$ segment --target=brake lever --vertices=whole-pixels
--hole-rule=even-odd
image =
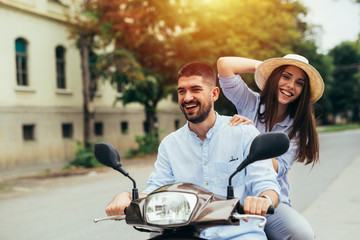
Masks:
[[[267,221],[266,217],[258,215],[243,214],[235,213],[237,212],[233,213],[231,217],[232,217],[232,219],[242,220],[246,220],[250,218],[251,219],[255,219],[262,220],[262,222],[257,225],[261,228],[265,228],[264,227]]]
[[[114,220],[124,220],[125,218],[125,216],[123,215],[116,215],[107,217],[101,218],[92,220],[94,221],[94,223],[100,222],[99,221]]]

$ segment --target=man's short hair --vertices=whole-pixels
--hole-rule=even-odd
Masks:
[[[182,67],[179,71],[177,77],[178,81],[180,77],[189,77],[194,75],[199,76],[201,76],[207,84],[213,87],[217,86],[216,85],[216,76],[215,72],[211,66],[205,63],[199,62],[190,62]]]

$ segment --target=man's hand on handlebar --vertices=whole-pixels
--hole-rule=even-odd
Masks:
[[[261,197],[246,197],[244,201],[244,210],[245,214],[247,214],[260,215],[265,216],[268,210],[271,205],[270,201],[268,199]]]
[[[131,197],[131,193],[127,192],[121,192],[120,194],[119,192],[107,206],[105,209],[106,212],[108,216],[121,215],[125,215],[124,210],[124,209],[130,205],[132,196]]]
[[[123,215],[125,215],[125,208],[129,206],[131,202],[132,198],[132,197],[131,193],[127,192],[121,192],[116,195],[113,200],[109,203],[105,209],[106,212],[108,216]],[[140,194],[140,198],[143,198],[147,196],[147,194]]]

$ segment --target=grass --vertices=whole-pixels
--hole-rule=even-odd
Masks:
[[[338,125],[326,126],[318,130],[319,133],[328,132],[333,132],[349,130],[356,129],[360,129],[360,124],[342,124]]]
[[[11,189],[10,188],[10,186],[6,185],[0,185],[0,191],[5,190]]]

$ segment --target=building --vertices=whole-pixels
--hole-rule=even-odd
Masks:
[[[73,157],[75,141],[83,139],[83,116],[82,112],[83,102],[80,62],[80,55],[73,42],[68,39],[69,34],[66,28],[64,12],[71,7],[70,0],[57,1],[53,0],[0,0],[0,66],[1,70],[0,89],[0,170],[45,163],[65,162]],[[96,108],[95,121],[95,134],[97,138],[113,144],[122,153],[136,146],[135,135],[143,135],[145,115],[142,105],[134,104],[124,107],[119,103],[113,106],[114,100],[118,93],[116,86],[111,86],[109,82],[105,82],[99,85],[95,101]],[[159,103],[159,128],[165,130],[165,135],[186,122],[176,103],[169,100]]]

